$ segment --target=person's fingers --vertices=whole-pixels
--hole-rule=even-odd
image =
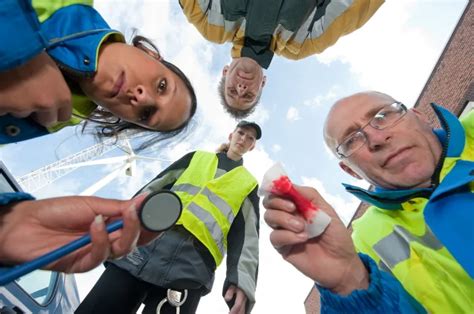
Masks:
[[[108,199],[96,197],[87,197],[83,199],[91,209],[96,215],[100,214],[106,217],[120,216],[130,208],[130,206],[135,205],[135,208],[139,208],[145,197],[146,196],[142,194],[130,200],[124,201],[122,200]]]
[[[120,236],[117,240],[112,242],[112,253],[115,258],[117,258],[127,254],[135,248],[138,238],[140,234],[140,223],[137,214],[136,209],[134,204],[131,205],[123,215],[123,219],[124,225],[121,231]]]
[[[102,216],[98,215],[92,223],[90,228],[91,242],[91,248],[89,254],[85,254],[79,265],[78,265],[73,268],[79,268],[73,271],[84,271],[89,270],[97,266],[105,260],[107,259],[111,251],[108,236]]]
[[[234,304],[229,313],[230,314],[238,314],[243,313],[243,311],[245,308],[246,299],[245,295],[242,291],[238,290],[237,289],[236,298]]]
[[[163,232],[152,232],[147,230],[143,228],[141,228],[140,234],[137,243],[138,247],[139,246],[146,244],[163,234]]]
[[[31,111],[27,110],[15,110],[10,113],[13,117],[20,118],[24,118],[28,117],[31,113]]]
[[[224,299],[227,301],[233,300],[232,299],[235,293],[236,287],[234,285],[230,285],[225,294]]]
[[[36,112],[31,115],[32,118],[39,124],[45,127],[49,127],[52,126],[58,122],[58,113],[56,109],[52,109],[54,110],[46,111]]]
[[[66,102],[62,104],[59,109],[58,107],[57,116],[57,121],[61,122],[65,122],[70,120],[72,113],[72,105],[70,99],[69,102]]]
[[[270,241],[277,251],[282,254],[287,252],[287,247],[306,242],[308,239],[308,234],[305,232],[295,233],[291,231],[283,230],[275,230],[270,233]]]
[[[283,211],[291,213],[296,212],[296,207],[294,203],[289,200],[279,197],[272,195],[271,196],[265,197],[263,201],[263,206],[268,209],[274,209]]]
[[[304,231],[305,226],[305,222],[303,218],[299,216],[282,211],[278,210],[273,210],[269,209],[264,212],[264,220],[271,228],[276,229],[284,229],[292,231],[296,233],[300,233],[300,232]]]

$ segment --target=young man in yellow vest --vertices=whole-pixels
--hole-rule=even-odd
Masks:
[[[301,217],[296,214],[294,203],[278,198],[270,198],[264,201],[266,222],[275,229],[271,235],[272,245],[293,265],[316,282],[321,295],[322,311],[330,313],[425,313],[474,313],[474,222],[474,110],[459,120],[447,110],[434,104],[432,106],[442,125],[442,129],[433,130],[418,109],[408,109],[388,95],[376,92],[364,92],[347,97],[337,102],[330,111],[325,124],[325,139],[328,146],[340,160],[339,164],[344,171],[355,177],[369,181],[375,188],[369,191],[346,184],[346,190],[372,205],[362,217],[353,223],[352,242],[349,232],[338,218],[332,207],[313,189],[301,187],[299,191],[334,218],[327,229],[319,238],[308,240]]]
[[[180,307],[181,313],[195,313],[201,296],[210,292],[213,284],[215,270],[227,253],[227,274],[223,289],[223,295],[230,308],[230,313],[249,313],[254,305],[258,263],[259,199],[256,192],[258,188],[256,179],[243,167],[243,155],[254,148],[256,142],[262,135],[261,129],[255,122],[241,121],[229,136],[229,143],[221,147],[221,152],[215,153],[200,151],[189,153],[174,163],[162,172],[141,191],[151,191],[167,188],[177,193],[183,204],[183,213],[176,226],[164,233],[159,239],[144,247],[139,248],[124,258],[110,262],[106,270],[79,308],[76,313],[128,313],[135,312],[141,304],[145,303],[144,313],[156,313],[159,306],[161,313],[176,313],[176,308],[166,300],[168,289],[176,290],[185,294],[186,301]]]

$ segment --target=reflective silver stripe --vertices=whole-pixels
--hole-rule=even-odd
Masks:
[[[282,27],[281,34],[282,38],[285,42],[289,40],[289,36],[293,36],[292,41],[301,45],[308,37],[312,39],[320,37],[333,22],[341,15],[353,4],[352,0],[347,0],[345,1],[331,1],[326,8],[325,14],[318,20],[314,23],[313,28],[309,30],[310,25],[312,22],[313,18],[317,11],[317,8],[315,8],[294,35],[294,37],[292,32],[287,30]]]
[[[239,20],[235,21],[231,21],[225,20],[223,14],[221,14],[221,6],[220,1],[212,1],[210,9],[208,7],[211,0],[199,0],[199,4],[200,8],[203,13],[207,13],[207,20],[208,24],[217,26],[224,27],[225,31],[228,32],[234,31],[238,27],[244,22],[244,18],[240,18]]]
[[[206,196],[209,200],[211,202],[217,207],[226,218],[231,225],[235,217],[231,207],[228,205],[229,204],[216,194],[211,191],[206,187],[201,193]],[[201,191],[200,188],[190,184],[181,184],[172,187],[172,191],[178,191],[187,193],[191,195],[197,195]]]
[[[384,271],[393,275],[393,274],[390,268],[389,269],[387,265],[385,265],[385,264],[381,259],[378,265],[378,268]]]
[[[227,173],[229,171],[221,169],[217,168],[219,169],[216,169],[215,177],[213,178],[218,178],[223,175]]]
[[[202,194],[207,196],[210,201],[216,206],[227,219],[230,225],[232,223],[235,217],[231,207],[227,204],[228,203],[207,188],[205,188],[202,192]]]
[[[100,32],[118,33],[108,28],[104,28],[102,29],[96,29],[79,32],[61,37],[57,38],[53,38],[49,40],[49,46],[56,44],[60,42],[63,42],[87,36],[93,34],[102,33]]]
[[[192,202],[187,207],[199,220],[203,222],[215,241],[222,256],[225,256],[225,250],[223,242],[224,237],[221,229],[217,222],[211,214],[201,207],[196,204]]]
[[[440,250],[443,246],[428,228],[423,236],[419,237],[412,234],[402,226],[395,226],[394,231],[374,245],[374,249],[385,265],[392,269],[399,263],[404,261],[410,258],[410,242],[415,241],[434,250]]]
[[[317,38],[321,36],[339,16],[343,14],[353,3],[353,0],[347,0],[343,1],[331,1],[328,5],[324,14],[319,20],[314,23],[313,28],[310,32],[309,37],[312,38]],[[316,11],[310,17],[311,21]],[[299,37],[298,41],[302,39]]]
[[[185,192],[191,195],[195,195],[199,193],[201,189],[200,187],[195,186],[191,184],[180,184],[172,187],[171,190],[177,192],[177,191],[181,192]]]

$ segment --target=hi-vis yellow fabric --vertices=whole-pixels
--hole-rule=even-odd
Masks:
[[[354,232],[353,239],[357,250],[369,255],[376,261],[381,268],[390,271],[402,284],[407,291],[431,313],[474,313],[474,281],[441,242],[433,234],[425,221],[424,212],[428,199],[419,197],[410,199],[402,204],[403,210],[392,210],[382,209],[374,206],[370,207],[364,215],[353,223]],[[440,173],[440,181],[448,175],[459,160],[474,161],[474,110],[463,119],[460,119],[465,135],[464,149],[459,157],[446,157]],[[465,192],[474,193],[474,181],[472,181]],[[472,250],[473,243],[468,243],[471,247],[466,245],[465,250]],[[455,202],[453,208],[457,206]]]
[[[237,167],[226,173],[216,178],[216,173],[218,162],[217,156],[213,153],[198,151],[194,155],[189,166],[178,179],[171,189],[179,195],[183,204],[183,212],[177,224],[182,225],[205,245],[214,258],[217,267],[221,262],[227,251],[227,237],[230,227],[244,200],[257,185],[256,179],[242,166]]]

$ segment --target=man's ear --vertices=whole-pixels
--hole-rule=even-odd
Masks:
[[[411,108],[410,110],[422,121],[427,124],[431,124],[432,120],[431,122],[426,115],[422,112],[415,108]]]
[[[229,69],[229,65],[225,65],[223,68],[222,72],[222,76],[226,77],[224,76],[226,76]]]
[[[261,87],[263,88],[265,86],[266,82],[266,76],[264,75],[262,79],[262,82]]]
[[[340,161],[339,164],[340,168],[345,172],[352,176],[353,177],[357,179],[364,179],[361,176],[356,173],[353,169],[348,166],[342,161]]]
[[[230,144],[230,142],[232,137],[233,132],[229,133],[228,139]]]

